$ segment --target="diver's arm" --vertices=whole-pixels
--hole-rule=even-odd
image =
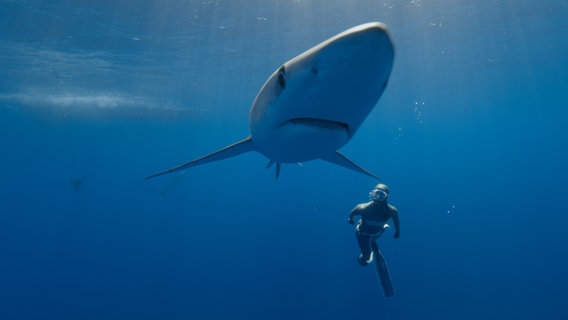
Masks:
[[[357,205],[351,212],[348,219],[348,223],[350,224],[354,224],[354,220],[355,216],[360,215],[361,215],[359,208],[359,205]]]
[[[391,207],[390,214],[394,224],[395,229],[394,238],[397,239],[399,238],[400,234],[400,223],[397,209],[393,207]]]

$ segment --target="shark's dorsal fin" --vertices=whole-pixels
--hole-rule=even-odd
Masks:
[[[382,179],[372,173],[361,167],[349,159],[338,151],[329,155],[321,158],[321,159],[346,168],[359,172],[376,179],[381,180]]]
[[[155,177],[170,173],[177,171],[183,170],[194,166],[201,165],[207,163],[221,160],[242,154],[251,151],[255,150],[254,144],[250,136],[249,137],[218,150],[214,152],[201,157],[191,161],[166,170],[152,175],[145,178],[147,179],[151,179]]]

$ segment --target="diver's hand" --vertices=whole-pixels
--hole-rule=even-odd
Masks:
[[[351,217],[348,218],[348,223],[352,225],[354,224],[354,219]]]
[[[393,237],[395,238],[393,239],[398,239],[400,235],[400,232],[396,231],[398,232],[395,232]]]

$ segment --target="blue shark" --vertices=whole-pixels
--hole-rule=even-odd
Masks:
[[[394,58],[394,45],[386,26],[378,22],[372,22],[353,27],[326,40],[281,65],[266,81],[253,102],[249,115],[249,136],[228,146],[193,160],[147,177],[148,179],[215,161],[225,159],[256,150],[270,160],[267,168],[276,163],[276,178],[280,175],[281,164],[298,163],[319,159],[344,167],[377,179],[376,175],[358,165],[338,151],[342,147],[352,138],[362,123],[373,109],[386,88],[392,69]]]

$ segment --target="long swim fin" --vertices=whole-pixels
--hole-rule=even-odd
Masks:
[[[372,241],[372,247],[373,253],[375,257],[375,263],[377,274],[378,274],[385,297],[392,297],[395,293],[392,283],[389,271],[385,260],[377,245],[376,241]]]
[[[154,178],[163,175],[182,170],[207,163],[221,160],[242,154],[251,151],[255,150],[254,144],[250,136],[246,138],[214,152],[193,160],[158,173],[146,177],[146,180]]]

